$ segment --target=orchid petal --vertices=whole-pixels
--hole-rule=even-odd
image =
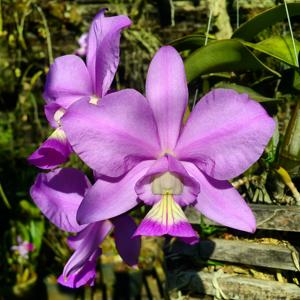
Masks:
[[[153,163],[153,161],[143,161],[125,175],[122,179],[114,182],[98,179],[96,182],[86,195],[83,200],[79,208],[77,215],[77,219],[80,224],[85,224],[97,221],[109,219],[122,214],[127,211],[128,211],[138,204],[137,200],[137,196],[134,189],[135,184],[139,178],[143,176],[147,170]]]
[[[108,221],[101,221],[103,222],[98,222],[89,225],[84,229],[84,233],[80,234],[79,242],[76,246],[77,248],[66,264],[63,271],[63,277],[66,278],[71,275],[80,272],[87,262],[94,261],[96,266],[96,260],[92,258],[96,252],[100,254],[98,249],[99,245],[104,239],[108,235],[112,228],[112,224]]]
[[[256,223],[255,218],[251,210],[245,201],[240,195],[236,189],[226,181],[220,181],[212,178],[204,174],[194,165],[190,163],[184,163],[185,167],[188,171],[200,184],[201,191],[200,191],[195,208],[205,215],[206,217],[220,224],[240,230],[253,233],[256,228]]]
[[[106,94],[110,87],[117,69],[119,63],[120,39],[120,35],[122,30],[131,25],[130,19],[126,16],[121,15],[117,16],[109,17],[104,16],[105,9],[102,9],[97,15],[92,22],[88,36],[87,61],[87,66],[91,76],[93,84],[93,88],[97,96],[102,97]]]
[[[77,169],[58,169],[48,173],[42,173],[38,175],[35,182],[31,188],[30,192],[32,199],[46,217],[60,229],[70,232],[77,232],[83,229],[86,226],[80,226],[76,220],[76,213],[85,193],[91,184],[85,175]]]
[[[248,95],[244,94],[239,94],[233,90],[225,89],[215,89],[202,98],[192,112],[182,132],[175,150],[176,155],[178,159],[192,162],[198,166],[203,172],[214,178],[219,180],[228,179],[238,176],[258,160],[272,135],[276,124],[259,103],[249,99]]]
[[[172,236],[179,237],[188,238],[194,242],[198,237],[197,233],[193,229],[189,223],[180,206],[175,202],[171,194],[167,194],[162,196],[162,200],[156,203],[151,209],[142,221],[134,235],[135,236],[139,235],[150,236],[159,236],[167,234]]]
[[[29,163],[38,167],[42,169],[51,169],[67,161],[72,150],[70,145],[63,130],[57,128],[43,144],[34,152],[27,158]]]
[[[157,123],[162,149],[171,150],[175,147],[182,124],[182,119],[187,106],[188,94],[187,84],[183,62],[178,52],[172,46],[166,46],[161,48],[160,48],[152,60],[148,72],[146,83],[146,97],[148,100],[153,111]]]
[[[150,108],[147,102],[143,96],[134,90],[129,89],[107,95],[102,99],[99,105],[94,105],[85,100],[78,101],[70,107],[61,120],[63,127],[74,150],[85,163],[98,173],[108,176],[115,177],[121,176],[141,161],[149,159],[154,159],[158,154],[160,150],[158,141],[156,125]]]
[[[165,156],[156,161],[148,170],[146,174],[139,179],[135,186],[135,190],[140,199],[144,201],[147,205],[152,205],[157,202],[161,200],[161,195],[157,195],[153,194],[152,187],[153,178],[157,178],[164,173],[169,172],[173,174],[179,178],[182,184],[183,190],[180,195],[173,195],[173,197],[177,203],[183,206],[190,204],[195,201],[199,192],[199,185],[197,181],[192,177],[188,173],[183,166],[177,159],[170,155],[165,155]]]
[[[68,277],[64,277],[62,273],[57,280],[58,283],[64,286],[71,288],[78,288],[84,285],[88,285],[93,286],[95,281],[96,275],[96,263],[98,258],[101,254],[101,249],[96,249],[89,260],[85,262],[83,266],[79,271],[75,273],[71,273]]]
[[[130,216],[126,215],[121,215],[110,220],[114,226],[114,235],[115,239],[116,247],[120,255],[127,265],[132,266],[136,266],[138,263],[141,245],[141,241],[140,237],[133,237],[134,232],[138,228],[134,221]]]
[[[60,105],[55,102],[49,102],[51,103],[47,103],[44,107],[44,111],[47,119],[51,127],[56,128],[58,128],[59,127],[59,123],[56,117],[54,116],[56,115],[58,111],[63,111],[63,109]]]
[[[80,99],[85,96],[91,96],[93,93],[92,82],[88,71],[82,59],[75,55],[67,55],[56,58],[54,62],[51,66],[49,72],[47,76],[45,89],[44,93],[44,97],[48,103],[54,101],[63,107],[66,108],[76,101]]]

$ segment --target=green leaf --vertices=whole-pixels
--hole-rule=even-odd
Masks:
[[[36,250],[36,254],[37,256],[39,252],[42,244],[42,240],[44,232],[45,227],[44,224],[44,219],[40,220],[31,220],[30,223],[30,234],[34,245]]]
[[[33,218],[40,218],[41,216],[40,210],[33,204],[29,202],[26,200],[21,200],[19,204],[23,211],[29,216]]]
[[[282,76],[277,72],[270,68],[261,61],[245,46],[238,40],[221,40],[212,42],[205,46],[195,51],[185,59],[185,68],[188,82],[189,82],[202,75],[214,72],[238,72],[255,71],[260,69],[264,69],[280,77]]]
[[[191,35],[185,36],[182,38],[180,38],[171,42],[170,45],[171,45],[177,49],[179,51],[190,50],[194,50],[199,48],[205,45],[205,41],[206,37],[203,35],[197,34],[193,34]]]
[[[294,73],[293,82],[293,86],[298,92],[300,89],[300,75],[298,71],[296,71]]]
[[[246,40],[250,40],[260,32],[265,29],[277,23],[286,19],[287,18],[284,4],[283,4],[267,10],[251,19],[243,24],[233,33],[232,38],[240,38]],[[287,4],[290,17],[300,15],[300,3],[291,3]]]
[[[297,67],[297,64],[293,46],[292,39],[289,35],[284,37],[280,36],[274,36],[257,43],[253,43],[240,40],[245,45],[270,56],[292,66]],[[298,54],[300,50],[300,42],[294,39],[297,52]]]
[[[260,94],[254,90],[249,87],[244,86],[233,83],[221,82],[215,85],[215,87],[219,88],[223,88],[232,89],[239,93],[245,93],[249,95],[252,99],[262,103],[269,102],[276,102],[281,100],[279,99],[266,97]]]

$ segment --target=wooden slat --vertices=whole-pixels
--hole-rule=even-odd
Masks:
[[[283,231],[300,232],[300,206],[283,206],[273,205],[255,204],[251,204],[250,206],[254,213],[256,217],[257,223],[257,228],[262,229]],[[199,224],[201,214],[192,207],[188,207],[185,212],[189,220],[192,224]],[[217,224],[204,217],[206,224]]]
[[[207,251],[207,244],[213,244],[214,248],[209,257],[211,259],[235,263],[257,266],[279,269],[285,270],[298,271],[292,256],[292,251],[285,246],[268,244],[264,244],[245,241],[214,239],[210,241],[203,241],[203,244],[199,242],[199,251],[202,255],[209,254]],[[294,251],[294,255],[298,256],[298,252]],[[299,257],[295,257],[299,260]]]
[[[210,240],[205,240],[193,246],[186,245],[179,241],[178,241],[172,245],[172,251],[170,255],[174,258],[185,259],[185,258],[192,262],[193,265],[197,265],[197,261],[202,262],[209,259],[218,261],[243,264],[247,265],[294,271],[299,271],[299,254],[293,247],[289,248],[283,245],[263,244],[254,242],[235,240],[212,239]]]
[[[234,275],[232,276],[225,274],[220,275],[215,273],[210,273],[202,271],[200,272],[190,272],[186,271],[184,272],[180,272],[174,279],[179,282],[184,282],[188,283],[188,289],[190,294],[204,294],[213,296],[217,296],[217,291],[222,291],[227,298],[225,299],[254,300],[277,300],[281,299],[298,300],[300,299],[300,287],[294,284],[250,278],[244,276]],[[182,284],[180,288],[184,288]]]

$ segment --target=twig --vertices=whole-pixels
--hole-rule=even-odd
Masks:
[[[2,186],[0,182],[0,195],[3,200],[4,203],[8,209],[11,209],[11,206],[9,202],[7,197],[6,196]]]
[[[47,46],[48,52],[49,64],[51,65],[53,62],[53,57],[52,46],[51,37],[48,25],[47,20],[43,11],[40,6],[36,5],[35,6],[37,10],[41,16],[42,20],[45,30],[46,34]]]
[[[293,182],[290,176],[286,170],[282,167],[280,167],[275,171],[278,173],[282,180],[288,187],[292,193],[297,203],[295,204],[300,205],[300,194]]]
[[[284,0],[284,2],[287,18],[289,26],[289,28],[292,40],[295,57],[295,61],[298,68],[299,66],[298,55],[296,47],[294,38],[291,24],[288,8],[286,1],[287,0]]]

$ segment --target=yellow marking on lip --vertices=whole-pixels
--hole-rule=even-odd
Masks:
[[[153,206],[146,216],[145,219],[149,219],[158,223],[162,225],[168,229],[170,227],[175,224],[177,224],[181,222],[188,222],[186,217],[180,206],[175,201],[172,194],[171,193],[167,191],[162,197],[160,201],[153,205]]]

